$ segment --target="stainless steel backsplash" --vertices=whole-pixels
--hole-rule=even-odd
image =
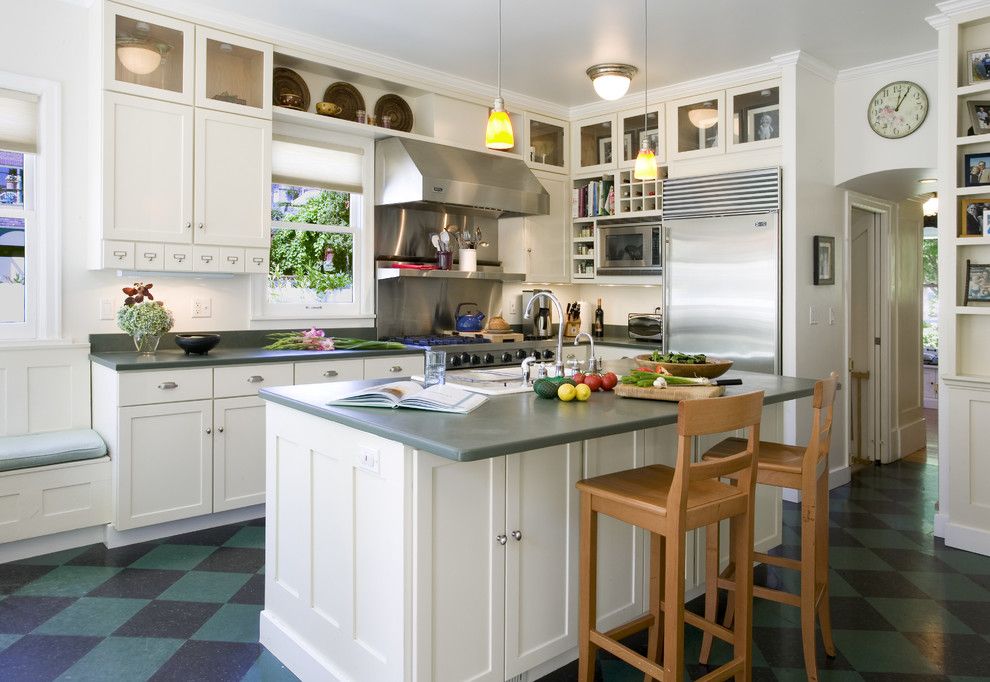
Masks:
[[[466,228],[473,236],[476,226],[481,228],[484,240],[490,244],[486,247],[478,247],[478,264],[498,265],[498,221],[491,216],[459,214],[439,210],[435,211],[417,208],[404,208],[389,206],[375,206],[375,252],[376,260],[392,259],[419,262],[436,262],[436,250],[431,242],[431,235],[440,233],[445,226],[452,225],[459,231]],[[452,245],[455,260],[457,256],[456,246]]]
[[[490,280],[417,278],[394,278],[379,281],[377,293],[378,310],[377,315],[377,329],[379,338],[403,335],[415,335],[436,334],[454,329],[454,314],[459,302],[474,302],[486,316],[485,323],[493,315],[500,313],[502,297],[502,282]]]

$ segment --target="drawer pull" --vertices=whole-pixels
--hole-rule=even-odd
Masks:
[[[184,226],[186,230],[187,230],[191,229],[192,225],[192,223],[191,221],[187,221]]]
[[[393,373],[397,373],[402,371],[403,367],[396,365],[391,367],[390,367],[388,371]]]
[[[263,257],[253,257],[252,260],[256,265],[260,265],[265,262],[265,258]]]
[[[201,230],[205,229],[205,224],[203,223],[199,223],[197,226],[198,229]]]
[[[210,255],[201,254],[201,260],[205,263],[209,264],[208,263],[212,262],[214,256]]]
[[[149,261],[154,261],[157,256],[158,255],[154,252],[146,252],[143,254],[143,258]]]
[[[158,389],[165,390],[175,389],[179,386],[175,381],[167,381],[158,385]]]
[[[113,254],[117,259],[122,260],[126,257],[128,252],[126,251],[120,250],[116,250],[112,252],[114,253]]]
[[[173,255],[173,259],[180,263],[185,262],[183,261],[187,258],[185,254],[178,253],[174,253]]]
[[[329,378],[335,377],[339,375],[339,373],[335,370],[327,370],[322,373],[322,376]]]
[[[263,377],[259,375],[253,375],[247,378],[247,382],[252,383],[259,383],[264,381]]]
[[[238,256],[234,256],[228,255],[226,259],[231,264],[235,264],[239,261],[239,257]]]
[[[212,434],[212,429],[208,427],[205,431],[207,435]]]
[[[221,426],[219,427],[218,428],[218,433],[223,434],[224,432],[224,428],[225,427]]]

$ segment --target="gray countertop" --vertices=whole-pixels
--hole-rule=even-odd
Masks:
[[[677,418],[677,403],[619,398],[612,393],[598,392],[585,403],[538,399],[533,392],[493,397],[469,415],[462,415],[405,409],[326,406],[328,401],[364,386],[385,383],[393,380],[304,385],[264,389],[259,394],[264,399],[445,457],[457,461],[470,461],[675,423]],[[766,405],[813,395],[814,380],[746,372],[731,371],[725,377],[743,379],[743,386],[728,387],[726,395],[764,390]]]
[[[91,353],[89,357],[92,361],[116,371],[209,367],[225,365],[288,362],[372,357],[396,355],[421,354],[423,349],[410,346],[400,350],[368,350],[302,351],[282,350],[276,351],[257,348],[216,348],[205,355],[187,355],[181,350],[160,350],[150,355],[142,355],[133,351],[123,352],[105,352]]]

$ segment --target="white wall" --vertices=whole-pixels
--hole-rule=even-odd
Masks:
[[[835,89],[835,113],[834,180],[836,186],[858,177],[886,170],[905,168],[937,168],[937,134],[938,126],[937,93],[938,72],[936,51],[926,53],[843,71],[838,74]],[[920,128],[909,136],[898,140],[887,140],[874,133],[867,122],[867,107],[873,96],[882,86],[897,80],[913,81],[923,87],[928,95],[930,109],[927,119]]]

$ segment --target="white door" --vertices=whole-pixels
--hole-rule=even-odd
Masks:
[[[213,512],[265,503],[265,401],[255,396],[215,399],[213,416],[214,432],[213,465]]]
[[[117,504],[115,527],[122,530],[212,513],[212,400],[156,404],[119,408],[119,448],[114,457]]]
[[[878,263],[879,215],[854,206],[851,210],[850,257],[850,328],[849,332],[850,366],[850,442],[849,451],[853,457],[873,462],[881,458],[881,449],[878,436],[879,410],[876,388],[880,382],[878,297],[880,293],[877,284]]]
[[[269,246],[271,217],[271,121],[221,112],[196,109],[195,177],[195,242],[199,244],[264,248]]]
[[[551,173],[539,172],[535,174],[550,196],[549,201],[550,213],[546,215],[531,216],[524,219],[526,247],[526,267],[527,281],[548,282],[569,282],[568,255],[568,238],[571,195],[568,178]]]
[[[512,678],[577,646],[579,496],[575,486],[581,475],[581,444],[569,444],[506,456],[506,528],[508,532],[505,575],[505,678]]]
[[[103,234],[104,239],[181,243],[189,243],[192,238],[193,204],[193,107],[139,97],[107,92],[104,97],[104,201]]]

